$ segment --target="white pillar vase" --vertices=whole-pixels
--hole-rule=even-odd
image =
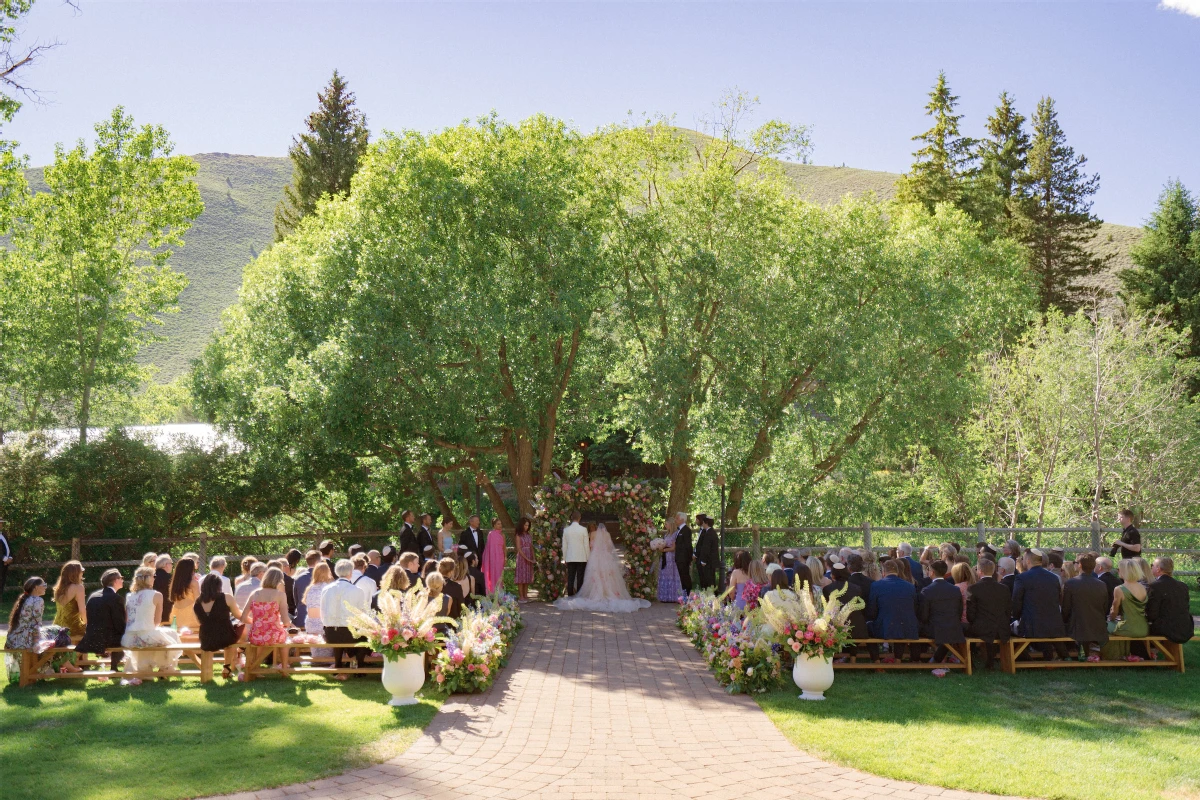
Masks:
[[[834,671],[831,658],[821,658],[811,657],[801,653],[796,655],[793,670],[793,680],[798,688],[803,690],[798,699],[807,700],[825,700],[824,692],[831,687],[834,681]]]
[[[392,695],[389,706],[403,706],[417,704],[418,700],[413,695],[422,688],[425,679],[424,668],[424,656],[420,654],[406,654],[394,660],[385,659],[384,666],[381,678],[383,687]]]

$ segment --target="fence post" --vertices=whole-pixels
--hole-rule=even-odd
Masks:
[[[867,551],[872,551],[872,537],[871,526],[869,521],[864,520],[862,524],[864,549]]]
[[[71,560],[81,561],[81,543],[79,537],[73,537],[71,540]]]
[[[760,526],[756,524],[752,528],[752,548],[755,559],[761,558],[761,554]]]
[[[1093,519],[1091,522],[1091,548],[1093,552],[1100,552],[1100,540],[1101,526],[1098,519]]]
[[[200,559],[200,565],[202,569],[207,569],[208,562],[207,545],[207,533],[206,529],[201,529],[199,536],[199,546],[198,551]]]
[[[981,521],[977,523],[977,542],[987,542],[986,536],[985,523]]]

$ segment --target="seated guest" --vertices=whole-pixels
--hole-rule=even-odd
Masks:
[[[103,657],[111,648],[120,648],[126,625],[125,601],[118,593],[123,587],[123,579],[118,569],[108,569],[101,576],[101,589],[90,595],[86,602],[86,628],[82,638],[75,648],[77,652],[94,654]],[[112,671],[116,671],[121,663],[124,654],[118,651],[110,654],[110,664]]]
[[[749,565],[752,559],[750,552],[746,550],[740,550],[735,553],[733,564],[733,568],[730,574],[728,587],[722,595],[722,600],[732,598],[735,605],[739,608],[746,607],[743,595],[746,585],[749,581]],[[798,570],[795,585],[797,591],[801,590]],[[809,572],[805,566],[804,573]],[[811,583],[811,576],[808,581]]]
[[[148,552],[143,555],[142,559],[141,566],[154,567],[156,561],[158,557],[158,554],[153,552]]]
[[[333,574],[335,564],[331,558],[335,550],[335,544],[330,540],[326,539],[321,541],[317,548],[330,570],[330,573]]]
[[[472,579],[472,590],[469,595],[469,601],[473,602],[479,598],[487,594],[487,590],[486,577],[481,568],[479,557],[473,552],[468,551],[463,555],[467,566],[468,572]]]
[[[366,554],[360,552],[350,558],[353,568],[351,578],[351,582],[362,590],[368,598],[373,596],[378,590],[378,584],[366,574],[366,570],[369,564]]]
[[[241,574],[234,580],[233,587],[235,591],[245,582],[250,580],[252,567],[259,560],[254,556],[246,556],[240,561]]]
[[[420,579],[424,582],[431,574],[438,572],[440,563],[440,559],[430,559],[422,565]]]
[[[249,577],[236,588],[235,595],[236,602],[240,608],[247,608],[250,596],[255,591],[261,587],[263,577],[269,568],[267,564],[256,560],[250,567]]]
[[[744,584],[742,592],[743,607],[747,610],[752,610],[759,605],[759,599],[769,585],[769,577],[766,571],[766,567],[760,559],[752,559],[749,564],[747,572],[749,580]]]
[[[890,559],[882,565],[883,578],[872,583],[865,614],[871,637],[889,640],[919,638],[916,589],[912,584],[902,579],[899,574],[901,567],[898,559]],[[919,660],[921,648],[915,644],[910,652],[913,660]],[[901,654],[898,648],[892,651],[898,659]]]
[[[861,595],[865,602],[868,596],[869,598],[870,586],[874,582],[867,572],[867,565],[863,556],[853,552],[848,558],[849,582],[858,586],[861,591]]]
[[[1001,553],[1003,557],[1011,558],[1015,564],[1023,554],[1020,544],[1014,540],[1011,539],[1006,541],[1002,548]]]
[[[1080,576],[1081,570],[1078,561],[1064,561],[1062,568],[1062,574],[1064,581]]]
[[[349,558],[353,561],[353,557],[360,553],[364,551],[363,545],[355,543],[350,545],[347,549],[347,553]]]
[[[1011,591],[995,579],[996,563],[989,559],[981,558],[977,566],[978,581],[968,587],[966,606],[967,632],[971,637],[980,639],[985,669],[991,669],[997,653],[995,641],[1006,642],[1011,636]]]
[[[295,612],[293,616],[293,621],[296,627],[304,629],[307,633],[307,623],[308,609],[305,598],[307,592],[312,583],[313,569],[322,561],[319,551],[314,549],[308,551],[304,556],[306,567],[300,571],[294,576],[292,594],[295,606]]]
[[[443,593],[451,599],[448,616],[457,619],[461,617],[463,604],[465,597],[462,585],[455,579],[458,563],[464,564],[462,573],[465,577],[465,562],[451,558],[443,558],[437,564],[437,570],[444,580]]]
[[[24,582],[21,594],[14,605],[8,621],[9,625],[5,647],[11,650],[37,650],[43,639],[52,638],[52,631],[43,630],[44,597],[47,587],[46,582],[38,576],[32,576]],[[10,681],[15,683],[19,676],[21,665],[21,657],[9,654],[6,658]],[[52,668],[59,668],[66,672],[80,672],[80,669],[69,662],[69,656],[55,657]]]
[[[901,558],[894,559],[897,563],[899,577],[906,582],[913,584],[915,589],[919,592],[923,585],[927,585],[927,581],[925,581],[921,575],[915,575],[910,572],[910,566],[908,560]],[[928,573],[929,565],[923,565],[923,569]]]
[[[128,664],[125,672],[148,673],[157,669],[159,673],[176,674],[176,661],[182,654],[181,650],[138,652],[135,648],[162,647],[180,643],[178,633],[170,628],[159,626],[164,600],[162,594],[154,588],[160,561],[156,563],[156,568],[141,567],[135,571],[133,585],[126,599],[126,626],[120,645],[125,648]],[[122,685],[137,685],[141,682],[138,677],[123,679]]]
[[[1115,588],[1121,584],[1120,580],[1113,572],[1113,563],[1110,557],[1103,556],[1097,556],[1096,563],[1095,572],[1099,578],[1106,586],[1108,593],[1108,604],[1111,608]]]
[[[381,576],[380,590],[372,597],[371,604],[372,610],[379,611],[378,599],[380,595],[385,592],[401,593],[409,589],[410,585],[406,572],[400,566],[393,566]]]
[[[383,565],[381,552],[377,550],[371,550],[366,553],[368,564],[363,573],[377,584],[381,586],[382,577],[386,570]]]
[[[974,584],[975,578],[973,569],[967,564],[959,562],[951,566],[950,575],[956,587],[960,590],[963,601],[963,605],[961,623],[967,623],[966,608],[966,604],[969,587]]]
[[[1143,577],[1137,563],[1132,559],[1122,559],[1118,565],[1118,574],[1123,581],[1114,591],[1114,596],[1108,619],[1117,622],[1111,633],[1115,636],[1130,637],[1144,637],[1149,635],[1149,627],[1145,611],[1145,607],[1149,590],[1141,582]],[[1122,660],[1131,654],[1131,642],[1109,640],[1102,649],[1101,656],[1103,660]]]
[[[330,644],[348,644],[360,641],[350,630],[348,626],[351,614],[347,606],[365,611],[369,610],[369,600],[362,590],[353,584],[350,579],[353,572],[353,565],[350,560],[341,559],[336,562],[334,572],[338,578],[322,594],[320,605],[324,629],[325,641]],[[357,666],[361,667],[366,655],[360,648],[331,648],[333,652],[334,666],[340,670],[344,657],[353,657]],[[336,680],[346,680],[348,676],[344,672],[333,675]]]
[[[1007,588],[1011,597],[1015,582],[1016,576],[1016,567],[1015,560],[1011,557],[1005,556],[1000,558],[997,563],[996,574],[997,581]]]
[[[217,574],[221,582],[223,592],[232,595],[234,591],[231,580],[224,575],[227,565],[227,559],[223,556],[214,556],[210,561],[209,569],[211,574]]]
[[[774,595],[778,599],[782,598],[781,592],[785,590],[789,590],[789,583],[785,571],[777,564],[772,564],[776,569],[772,570],[770,576],[768,590],[765,595]]]
[[[922,636],[934,639],[936,646],[933,661],[941,663],[949,652],[948,644],[957,644],[965,642],[962,619],[964,615],[962,591],[946,579],[949,570],[946,562],[940,559],[931,564],[932,582],[920,593],[919,614]]]
[[[438,616],[452,617],[451,608],[453,601],[443,590],[445,585],[444,577],[436,569],[426,577],[426,595],[429,602],[436,602],[441,599],[441,609]],[[448,623],[436,623],[435,628],[439,633],[447,633],[453,627]],[[430,563],[438,564],[431,561]]]
[[[200,579],[197,562],[185,556],[176,563],[172,575],[168,598],[172,605],[169,621],[182,635],[185,628],[189,633],[189,638],[194,640],[198,635],[199,622],[193,610],[194,604],[200,593]]]
[[[199,642],[202,650],[208,652],[223,651],[222,677],[230,679],[237,659],[237,650],[235,646],[241,639],[245,626],[241,624],[235,625],[232,619],[243,620],[243,612],[238,607],[232,594],[225,591],[219,574],[211,572],[202,581],[199,595],[193,603],[192,612],[197,617]]]
[[[416,553],[406,552],[400,555],[398,563],[400,567],[404,570],[409,580],[409,586],[415,586],[420,580],[419,565],[420,561],[419,557]]]
[[[331,569],[317,550],[318,557],[315,565],[311,571],[311,578],[303,598],[306,611],[304,629],[306,634],[319,637],[324,635],[324,627],[321,614],[321,602],[324,590],[333,584],[334,578]],[[311,648],[313,658],[331,658],[334,650],[327,648]]]
[[[1046,552],[1046,564],[1047,570],[1059,577],[1060,583],[1065,580],[1062,570],[1063,564],[1065,563],[1062,549],[1052,549]]]
[[[1192,638],[1194,631],[1194,622],[1189,607],[1189,597],[1187,585],[1173,578],[1173,560],[1166,556],[1160,556],[1151,564],[1151,571],[1155,580],[1150,584],[1145,612],[1149,625],[1150,635],[1166,637],[1170,641],[1177,643],[1186,643]]]
[[[1140,582],[1148,588],[1150,584],[1151,574],[1151,568],[1149,563],[1141,556],[1136,556],[1131,559],[1136,563],[1143,576]]]
[[[1046,557],[1041,550],[1034,548],[1027,551],[1024,557],[1027,569],[1016,577],[1014,582],[1013,603],[1013,617],[1019,620],[1018,636],[1034,638],[1059,638],[1067,636],[1060,605],[1061,585],[1057,576],[1047,570],[1042,564]],[[1036,645],[1042,652],[1044,658],[1051,659],[1055,654],[1059,660],[1067,656],[1067,646],[1061,642],[1044,642]]]
[[[296,616],[295,585],[295,577],[300,563],[303,559],[303,554],[297,548],[291,548],[284,556],[283,562],[280,566],[284,576],[284,582],[282,587],[287,599],[288,614],[294,620]]]
[[[68,629],[72,639],[83,636],[86,626],[86,603],[83,578],[84,569],[80,561],[72,560],[65,563],[60,571],[60,575],[53,592],[53,598],[56,605],[54,624]]]
[[[248,643],[258,646],[269,646],[286,644],[288,637],[287,628],[292,625],[287,608],[287,597],[284,587],[283,572],[277,565],[268,569],[262,579],[261,586],[249,595],[244,613],[250,616],[247,638]]]
[[[161,618],[159,624],[168,625],[170,620],[171,604],[169,597],[171,577],[173,566],[173,560],[169,554],[160,554],[155,562],[154,580],[152,588],[162,596],[163,602],[161,609]]]
[[[826,576],[826,568],[822,560],[814,555],[807,557],[806,564],[813,578],[813,582],[814,591],[821,589],[831,581]]]
[[[1075,641],[1078,648],[1082,648],[1086,657],[1099,657],[1101,648],[1108,640],[1106,617],[1109,608],[1106,587],[1094,573],[1095,557],[1088,552],[1079,557],[1080,574],[1067,580],[1063,586],[1062,613],[1066,626],[1067,635]]]
[[[783,552],[780,556],[780,562],[782,567],[789,582],[789,588],[794,583],[795,575],[795,567],[796,561],[794,555],[789,552]]]
[[[814,584],[811,574],[806,564],[798,561],[795,570],[795,576],[792,587],[795,592],[808,591],[811,596],[816,599],[821,591],[819,584]],[[746,578],[748,581],[748,573]]]
[[[859,583],[855,583],[847,565],[842,563],[836,563],[832,570],[832,582],[821,590],[826,601],[836,592],[842,592],[839,598],[839,602],[846,605],[852,602],[854,598],[862,598],[865,607],[867,594]],[[850,613],[849,621],[853,638],[860,639],[871,638],[864,610],[860,609]],[[879,659],[878,644],[870,643],[865,645],[870,658],[873,662]],[[852,643],[846,646],[842,653],[853,655],[857,653],[859,646]],[[861,563],[861,557],[852,553],[850,560],[858,559]]]

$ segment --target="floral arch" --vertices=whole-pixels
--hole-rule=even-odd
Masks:
[[[605,510],[617,512],[625,545],[625,555],[630,569],[627,582],[630,593],[634,598],[653,599],[657,590],[655,564],[657,555],[648,544],[656,532],[652,524],[652,510],[661,504],[660,492],[648,482],[633,480],[606,482],[577,480],[573,482],[548,483],[535,493],[537,510],[532,523],[535,563],[534,586],[540,598],[550,602],[562,595],[566,582],[566,571],[562,561],[562,545],[558,531],[568,521],[571,510],[588,511]]]

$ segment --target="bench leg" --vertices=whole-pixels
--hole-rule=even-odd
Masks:
[[[1183,645],[1176,642],[1165,642],[1165,646],[1170,653],[1175,662],[1172,668],[1179,673],[1185,673],[1185,667]]]
[[[972,650],[972,646],[969,641],[964,643],[965,663],[965,670],[967,675],[973,675]]]
[[[200,677],[201,683],[208,683],[213,680],[214,660],[214,655],[212,652],[202,651],[200,655]]]
[[[1000,651],[1001,667],[1004,672],[1015,675],[1016,671],[1015,662],[1014,646],[1011,640],[999,641]]]

